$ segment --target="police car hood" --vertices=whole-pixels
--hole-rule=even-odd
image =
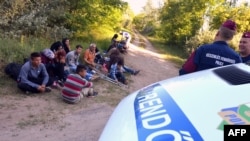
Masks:
[[[123,99],[116,108],[107,123],[98,141],[171,141],[173,140],[178,141],[184,140],[189,141],[223,141],[223,128],[225,124],[249,124],[250,118],[250,96],[249,92],[250,84],[250,70],[249,66],[242,63],[198,72],[181,76],[179,76],[155,83],[136,91]]]

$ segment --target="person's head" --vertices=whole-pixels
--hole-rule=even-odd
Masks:
[[[250,31],[245,32],[243,33],[239,43],[239,52],[242,57],[246,57],[246,56],[250,55]]]
[[[58,59],[65,58],[66,57],[66,53],[65,50],[60,50],[56,52],[56,58]]]
[[[81,45],[76,45],[76,50],[75,50],[77,54],[80,54],[83,48]]]
[[[38,67],[40,65],[41,61],[41,54],[37,52],[34,52],[30,54],[30,56],[31,62],[33,67]]]
[[[224,22],[220,27],[216,35],[215,40],[221,40],[228,41],[233,39],[233,37],[236,33],[236,29],[237,27],[235,22],[231,20],[228,20]]]
[[[51,60],[55,58],[55,53],[51,50],[47,48],[43,50],[42,53],[42,54]]]
[[[58,42],[54,42],[51,46],[50,49],[54,52],[59,51],[57,50],[63,49],[63,46],[61,42],[60,41],[56,41]]]
[[[112,39],[117,39],[118,38],[118,34],[114,34]]]
[[[69,38],[63,38],[62,40],[62,44],[65,46],[69,46],[70,41]]]
[[[119,49],[117,48],[113,48],[113,50],[110,55],[119,56],[121,53]]]
[[[76,72],[78,74],[82,77],[85,77],[87,72],[87,67],[84,65],[77,65]]]
[[[94,52],[96,49],[96,44],[95,43],[91,43],[89,46],[90,51]]]

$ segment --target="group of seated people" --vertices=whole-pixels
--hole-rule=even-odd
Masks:
[[[128,72],[135,75],[139,73],[139,70],[134,70],[128,67],[124,63],[124,58],[118,48],[114,48],[111,50],[104,56],[102,56],[97,48],[95,43],[91,43],[82,55],[82,63],[80,58],[83,47],[80,45],[76,45],[76,48],[72,50],[69,44],[69,40],[70,39],[66,38],[61,41],[54,42],[49,49],[47,48],[39,52],[32,52],[28,61],[22,66],[18,79],[18,88],[27,93],[37,93],[50,92],[52,87],[60,88],[62,97],[66,101],[70,103],[74,103],[79,102],[82,97],[85,96],[91,97],[99,94],[93,90],[93,83],[92,81],[99,77],[94,70],[99,69],[109,77],[116,81],[124,84],[128,84],[128,83],[125,77],[124,72]],[[104,57],[106,59],[103,61]]]

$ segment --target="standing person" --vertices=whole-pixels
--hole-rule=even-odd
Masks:
[[[76,74],[72,74],[68,75],[68,76],[65,83],[61,93],[62,95],[63,100],[70,103],[76,103],[80,101],[83,96],[85,96],[92,97],[97,95],[98,93],[93,90],[93,83],[91,82],[89,82],[85,79],[84,78],[86,74],[86,66],[82,65],[78,65],[76,69]]]
[[[240,40],[239,45],[239,52],[243,62],[244,63],[250,64],[250,32],[248,31],[246,32],[244,32]]]
[[[71,49],[70,45],[70,41],[69,38],[63,38],[62,41],[62,46],[66,53],[67,55],[68,51],[69,53]]]
[[[70,52],[66,54],[66,67],[70,68],[69,69],[69,73],[75,73],[77,65],[79,64],[79,59],[81,51],[82,53],[82,48],[84,48],[80,45],[76,45],[76,49],[71,51]]]
[[[41,62],[41,54],[38,52],[32,52],[30,56],[30,60],[25,63],[22,67],[18,78],[18,88],[27,93],[37,93],[50,92],[51,90],[50,86],[53,84],[53,80],[50,79],[44,64],[42,63]]]
[[[179,75],[181,75],[194,72],[217,67],[233,64],[242,62],[241,58],[233,49],[229,47],[228,42],[233,39],[234,34],[235,36],[236,30],[236,24],[235,22],[231,20],[226,20],[221,26],[218,31],[212,44],[206,44],[201,46],[190,55],[190,56],[179,71]]]

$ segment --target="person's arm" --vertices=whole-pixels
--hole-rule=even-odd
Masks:
[[[44,77],[42,84],[42,85],[46,86],[46,84],[47,84],[49,80],[49,76],[45,67],[44,64],[40,64],[40,66],[39,66],[41,69],[42,76]]]
[[[68,66],[72,67],[76,67],[75,60],[74,59],[74,55],[70,53],[68,54],[67,55],[66,59]]]
[[[84,82],[83,88],[89,88],[93,87],[93,83],[91,82],[90,82],[84,78],[82,79]]]
[[[182,67],[179,71],[179,75],[182,75],[196,71],[197,66],[196,65],[194,62],[195,52],[196,54],[195,50],[189,57],[185,63],[184,63]]]

